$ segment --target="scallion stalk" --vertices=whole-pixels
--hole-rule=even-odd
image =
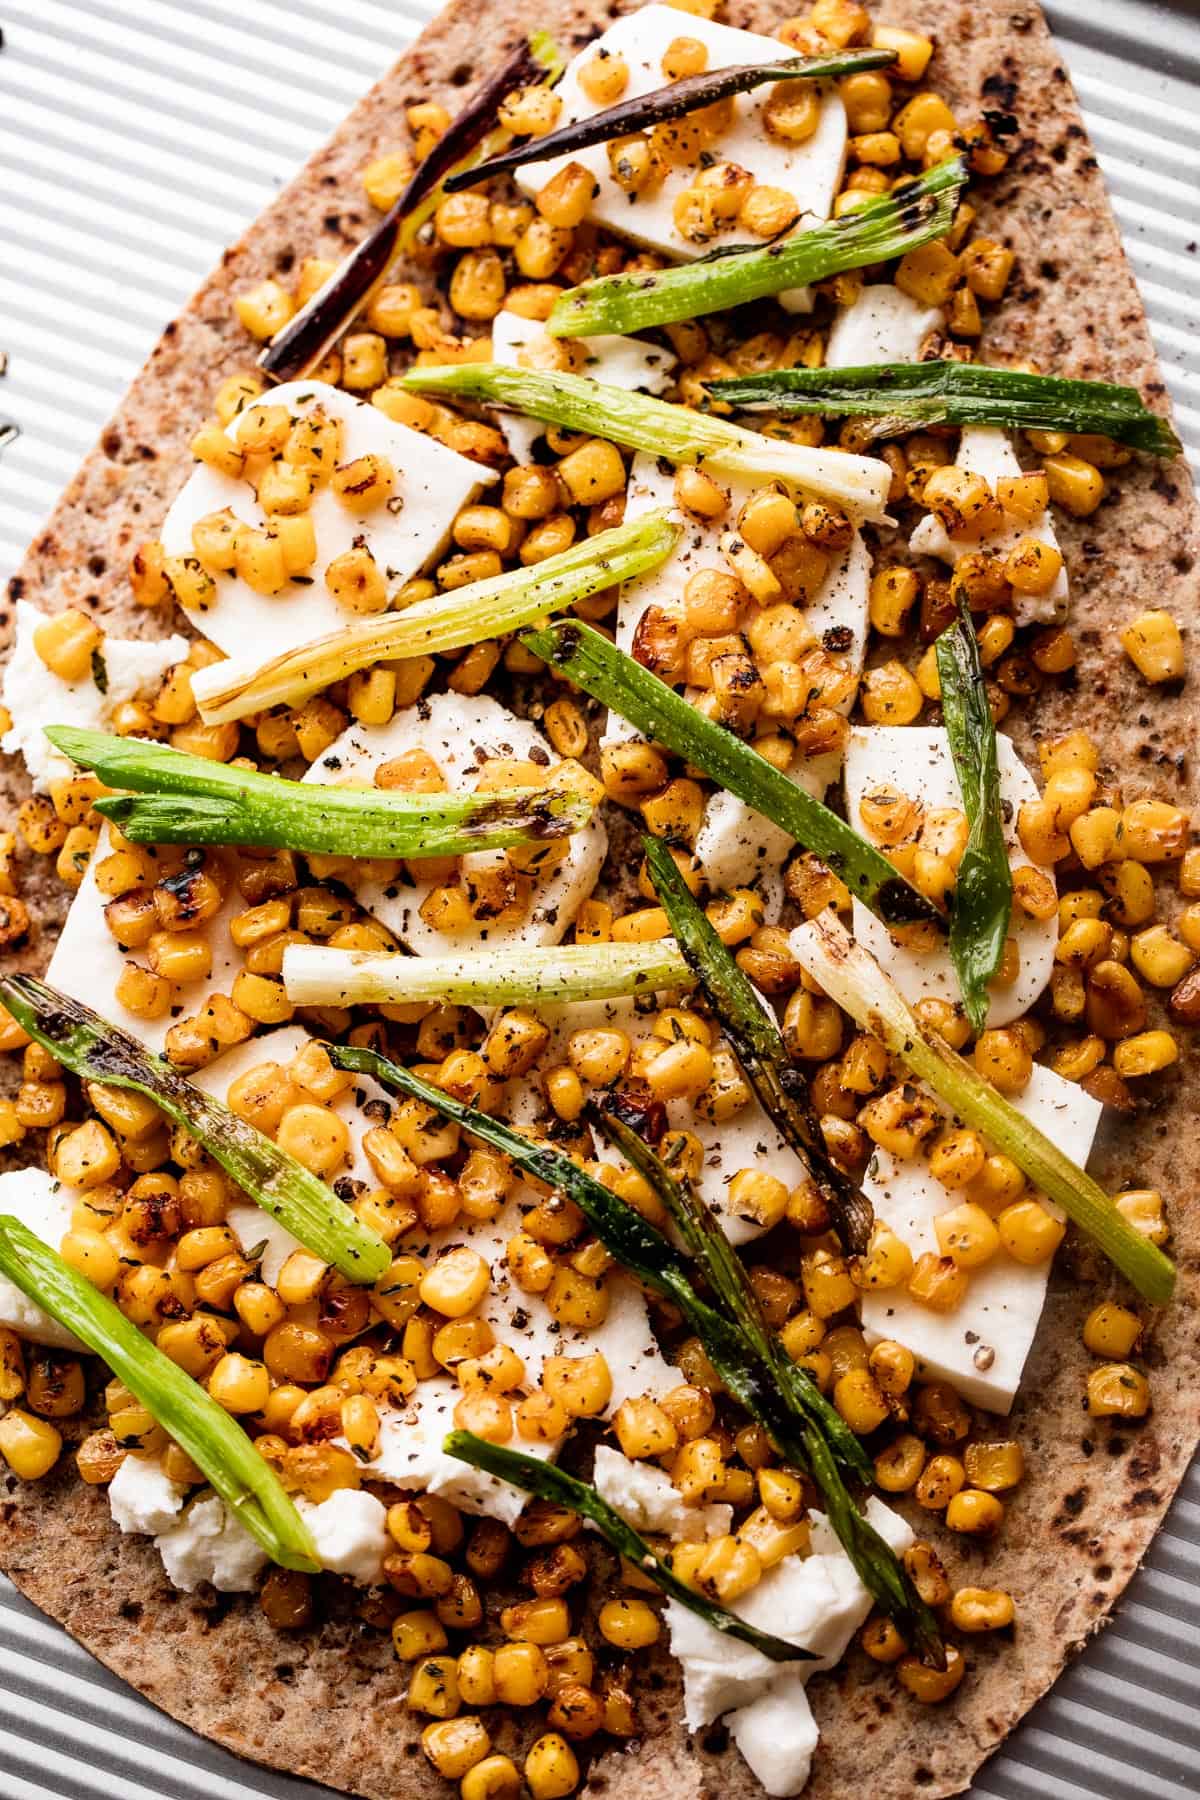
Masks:
[[[582,795],[518,788],[500,793],[420,794],[291,781],[180,752],[167,746],[68,726],[45,727],[48,739],[77,765],[94,770],[107,785],[136,791],[99,798],[94,807],[134,842],[232,845],[287,848],[308,853],[370,858],[426,858],[559,839],[588,823],[593,807]]]
[[[1101,435],[1152,455],[1174,457],[1182,448],[1169,422],[1146,407],[1136,388],[1104,382],[1073,380],[976,363],[930,361],[914,364],[881,364],[835,368],[797,368],[737,376],[706,384],[714,399],[736,408],[787,414],[848,415],[872,421],[875,437],[893,436],[926,424],[988,425],[1006,428]]]
[[[853,894],[891,927],[925,920],[944,932],[947,923],[934,905],[902,877],[882,853],[834,813],[766,761],[753,747],[698,711],[686,699],[592,628],[572,620],[524,634],[522,642],[560,673],[606,705],[647,738],[702,769],[710,778],[771,820],[834,869]]]
[[[803,1073],[792,1062],[777,1023],[687,887],[664,841],[647,835],[642,841],[650,876],[680,948],[764,1111],[807,1169],[820,1194],[844,1247],[854,1255],[866,1254],[873,1222],[873,1208],[859,1187],[834,1164],[828,1155]]]
[[[215,663],[193,675],[192,691],[205,723],[231,722],[278,704],[293,704],[377,661],[437,654],[506,634],[658,566],[673,550],[680,531],[665,513],[656,513],[595,535],[531,567],[512,570],[417,603],[404,610],[376,615],[252,666],[241,660]]]
[[[494,363],[467,363],[411,370],[401,381],[412,391],[484,400],[569,429],[599,436],[678,464],[704,463],[713,473],[766,480],[781,479],[812,495],[840,504],[861,519],[876,521],[885,516],[891,471],[881,460],[766,437],[712,415],[572,373],[535,371]]]
[[[322,1568],[310,1535],[274,1471],[233,1417],[208,1394],[205,1389],[159,1349],[106,1297],[14,1216],[0,1216],[0,1273],[98,1356],[198,1467],[237,1519],[277,1564],[313,1574]]]
[[[811,1661],[815,1653],[763,1631],[709,1600],[675,1576],[669,1562],[658,1557],[646,1541],[601,1497],[597,1490],[548,1462],[483,1439],[470,1432],[454,1430],[445,1437],[443,1452],[535,1496],[589,1520],[614,1550],[668,1595],[722,1634],[738,1639],[775,1662]]]
[[[1033,1186],[1055,1201],[1147,1300],[1160,1305],[1170,1299],[1175,1283],[1175,1267],[1159,1248],[1130,1225],[1098,1184],[935,1034],[925,1028],[875,959],[828,913],[796,929],[791,936],[793,953],[829,996],[944,1101],[959,1119],[978,1130],[999,1150],[1016,1162]]]
[[[477,1006],[560,1004],[659,992],[692,985],[693,977],[686,961],[672,941],[641,944],[592,944],[482,951],[456,957],[416,957],[387,952],[341,950],[322,945],[291,945],[285,950],[282,973],[287,996],[297,1005],[411,1004],[425,1001]]]
[[[568,337],[627,333],[721,311],[905,253],[948,231],[967,175],[961,159],[950,159],[859,210],[760,248],[736,248],[662,270],[601,277],[565,291],[556,302],[546,326],[551,335]]]
[[[976,1034],[984,1028],[989,1006],[988,986],[1001,964],[1011,915],[1013,886],[1002,817],[996,731],[973,624],[966,603],[960,599],[958,620],[938,637],[935,649],[945,726],[970,832],[956,875],[948,945],[967,1015]]]
[[[325,1183],[256,1128],[190,1082],[162,1058],[79,1001],[28,975],[0,977],[0,999],[25,1031],[74,1074],[85,1080],[142,1093],[206,1149],[235,1183],[314,1254],[355,1283],[373,1284],[388,1267],[392,1256],[382,1237],[362,1224]]]

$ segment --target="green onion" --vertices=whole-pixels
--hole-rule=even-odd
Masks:
[[[378,661],[436,654],[500,636],[658,566],[673,551],[680,529],[662,512],[599,533],[532,567],[508,571],[397,611],[367,618],[252,667],[242,660],[215,663],[193,675],[192,691],[205,723],[225,723],[279,704],[292,704]]]
[[[643,944],[598,944],[477,951],[455,957],[416,957],[387,952],[341,950],[319,945],[291,945],[284,951],[283,978],[288,998],[298,1005],[410,1004],[424,1001],[481,1006],[560,1003],[607,999],[691,986],[693,978],[687,962],[674,944],[667,940]]]
[[[1008,428],[1102,435],[1150,454],[1173,457],[1181,446],[1169,422],[1148,409],[1135,388],[1102,382],[1065,379],[973,363],[930,361],[919,363],[770,371],[718,380],[706,385],[714,399],[737,408],[767,410],[783,415],[795,413],[874,418],[873,436],[892,436],[925,424],[992,425]]]
[[[308,853],[362,857],[411,858],[447,856],[565,837],[588,821],[593,808],[583,797],[528,788],[493,794],[413,794],[292,781],[173,750],[167,746],[67,726],[45,727],[49,740],[80,766],[95,770],[109,787],[137,789],[137,795],[104,796],[94,806],[135,842],[233,845],[288,848]]]
[[[15,1217],[0,1215],[0,1273],[97,1355],[196,1464],[239,1521],[277,1564],[315,1574],[321,1566],[309,1532],[272,1469],[237,1422],[193,1379],[151,1343],[121,1311]]]
[[[859,517],[875,521],[885,516],[890,473],[882,460],[765,437],[717,417],[579,375],[540,372],[494,363],[473,363],[415,369],[401,379],[413,391],[489,401],[571,430],[599,436],[677,463],[703,463],[713,472],[766,480],[780,478],[812,494],[847,507]]]
[[[694,899],[663,840],[645,836],[643,847],[652,881],[683,954],[705,994],[761,1106],[807,1169],[822,1197],[843,1245],[854,1255],[867,1254],[874,1212],[864,1193],[829,1158],[802,1072],[793,1064],[776,1020]]]
[[[896,53],[885,49],[843,50],[811,57],[800,56],[764,63],[723,67],[691,75],[582,118],[571,121],[548,134],[527,141],[486,162],[448,177],[444,188],[451,193],[474,186],[530,163],[540,163],[690,115],[695,111],[766,84],[797,79],[832,79],[888,66],[896,61]]]
[[[389,1266],[392,1255],[382,1238],[362,1224],[326,1184],[257,1129],[185,1079],[174,1067],[79,1001],[27,975],[0,977],[0,999],[27,1033],[79,1078],[144,1094],[209,1152],[236,1185],[323,1261],[334,1265],[349,1281],[372,1285]]]
[[[989,1004],[988,985],[1000,967],[1012,909],[1012,880],[1002,817],[996,734],[977,642],[969,611],[960,599],[958,620],[936,639],[936,657],[945,727],[969,826],[968,841],[956,874],[949,945],[968,1019],[977,1035],[985,1026]]]
[[[647,738],[702,769],[712,779],[786,831],[806,849],[823,859],[861,900],[889,926],[926,921],[945,931],[946,922],[933,904],[900,875],[886,857],[833,812],[777,770],[749,745],[693,707],[685,698],[590,627],[571,620],[526,633],[521,641],[556,670],[606,705]]]
[[[827,913],[792,932],[792,952],[823,989],[864,1029],[879,1037],[887,1049],[947,1104],[959,1119],[983,1133],[997,1149],[1015,1160],[1033,1186],[1055,1201],[1148,1301],[1163,1305],[1172,1295],[1176,1272],[1170,1259],[1130,1225],[1098,1184],[935,1034],[925,1029],[876,960]]]
[[[538,1145],[505,1123],[460,1100],[372,1050],[338,1045],[329,1049],[334,1066],[373,1076],[382,1085],[419,1099],[513,1161],[528,1177],[560,1192],[576,1204],[612,1257],[648,1288],[673,1302],[694,1330],[728,1391],[769,1433],[787,1457],[810,1467],[828,1500],[830,1520],[865,1584],[927,1655],[941,1655],[935,1629],[932,1637],[898,1560],[852,1503],[838,1472],[837,1458],[858,1478],[870,1469],[861,1446],[812,1382],[798,1368],[782,1376],[775,1355],[768,1358],[747,1333],[745,1316],[727,1317],[697,1294],[683,1257],[663,1234],[570,1158],[549,1147]],[[630,1133],[630,1159],[653,1155]]]
[[[569,337],[630,332],[728,309],[849,270],[898,256],[946,232],[952,224],[958,197],[968,177],[962,160],[952,158],[853,213],[760,248],[730,250],[663,270],[602,277],[566,291],[557,299],[546,327],[552,335]]]
[[[670,1562],[659,1558],[647,1543],[600,1495],[595,1488],[541,1459],[489,1442],[469,1432],[456,1430],[447,1435],[442,1446],[445,1453],[548,1502],[567,1509],[590,1521],[614,1550],[667,1594],[721,1633],[739,1639],[775,1662],[812,1660],[815,1653],[767,1633],[708,1600],[680,1580],[671,1569]]]
[[[449,188],[447,177],[455,170],[469,168],[505,148],[512,136],[494,123],[498,106],[508,93],[538,80],[554,83],[566,67],[554,41],[544,32],[535,32],[484,82],[415,171],[403,193],[301,310],[278,332],[258,357],[259,366],[275,381],[282,382],[311,373],[372,298],[397,258],[412,251],[420,232]]]

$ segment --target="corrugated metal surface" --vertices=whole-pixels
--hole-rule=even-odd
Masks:
[[[166,321],[236,235],[434,9],[422,0],[8,0],[0,75],[0,345],[10,356],[0,409],[23,429],[0,463],[0,578],[8,573]],[[1034,1712],[974,1786],[975,1800],[1169,1800],[1200,1791],[1200,1475],[1195,1470],[1113,1626]],[[1193,318],[1200,219],[1200,12],[1130,0],[1064,0],[1050,10],[1092,129],[1194,462],[1200,465],[1200,343]],[[251,1800],[298,1800],[319,1790],[253,1769],[187,1734],[125,1688],[0,1581],[0,1800]]]

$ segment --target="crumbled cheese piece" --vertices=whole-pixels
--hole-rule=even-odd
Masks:
[[[47,615],[27,601],[17,600],[15,638],[0,694],[13,722],[0,741],[0,748],[7,754],[21,753],[35,791],[47,793],[52,783],[71,774],[74,766],[45,736],[44,726],[64,724],[83,729],[107,729],[117,705],[152,694],[170,666],[187,658],[189,641],[177,634],[160,640],[139,640],[105,637],[93,663],[93,671],[78,682],[68,682],[55,675],[36,652],[34,634]]]
[[[940,308],[925,307],[890,283],[880,283],[865,287],[854,302],[837,313],[825,348],[825,366],[833,368],[917,361],[923,341],[944,324]]]
[[[55,1251],[71,1225],[72,1203],[69,1191],[42,1169],[31,1167],[0,1173],[0,1213],[12,1215]],[[27,1339],[53,1347],[77,1351],[83,1348],[73,1334],[42,1310],[14,1284],[0,1276],[0,1323]]]
[[[157,1458],[128,1454],[107,1487],[112,1519],[124,1534],[138,1533],[156,1536],[172,1528],[188,1494],[188,1488],[170,1478]]]
[[[746,168],[757,183],[783,189],[797,200],[803,226],[827,219],[841,183],[847,140],[845,108],[834,84],[823,85],[819,120],[814,134],[802,143],[789,143],[768,133],[762,115],[772,91],[769,85],[733,98],[733,123],[710,148],[712,157]],[[693,14],[682,21],[676,8],[652,3],[621,17],[572,59],[557,90],[562,99],[562,124],[591,116],[603,107],[585,95],[578,72],[600,52],[623,56],[630,75],[622,99],[634,99],[666,84],[661,59],[672,41],[683,34],[700,40],[709,50],[709,68],[784,60],[793,53],[779,39],[736,29]],[[568,162],[582,163],[597,179],[590,217],[622,236],[678,261],[704,255],[712,246],[691,241],[681,233],[674,219],[675,200],[695,182],[697,166],[669,168],[663,181],[640,195],[629,195],[612,178],[605,144],[527,165],[515,173],[519,186],[533,196]],[[735,224],[722,241],[763,243]]]
[[[323,575],[329,563],[359,541],[365,543],[391,591],[425,567],[447,545],[455,516],[495,473],[453,452],[434,439],[390,420],[380,409],[324,382],[305,380],[280,385],[262,397],[265,404],[286,407],[294,418],[318,409],[343,422],[342,462],[350,462],[370,453],[386,458],[394,468],[395,484],[390,500],[363,518],[343,505],[327,482],[315,490],[309,510],[317,542],[317,559],[304,581],[293,581],[275,596],[257,593],[235,574],[217,574],[217,602],[206,611],[184,610],[204,635],[250,671],[266,656],[292,649],[348,624],[352,616],[330,595]],[[262,527],[267,519],[249,482],[200,464],[196,468],[166,514],[160,538],[169,557],[193,555],[192,529],[199,520],[228,508],[245,524]],[[242,415],[227,426],[227,434],[236,442]]]
[[[1023,537],[1032,537],[1057,549],[1059,544],[1049,510],[1028,524],[1006,519],[997,531],[979,538],[953,540],[933,513],[921,520],[910,538],[910,549],[954,564],[963,556],[981,550],[1003,557]],[[967,426],[962,431],[954,466],[984,477],[994,490],[997,479],[1023,473],[1009,434],[999,427]],[[1054,585],[1043,595],[1015,593],[1013,615],[1017,626],[1056,622],[1065,617],[1070,592],[1065,562]]]
[[[638,1532],[662,1534],[680,1542],[702,1542],[729,1532],[732,1524],[732,1508],[720,1502],[700,1507],[689,1505],[664,1471],[652,1462],[631,1460],[610,1446],[600,1445],[595,1452],[592,1482],[600,1496]]]
[[[768,1796],[791,1796],[800,1793],[809,1779],[813,1757],[819,1741],[819,1731],[809,1703],[803,1678],[797,1674],[785,1675],[763,1694],[728,1715],[726,1723],[738,1751]]]
[[[853,729],[847,745],[844,774],[847,818],[856,829],[868,836],[861,817],[864,797],[879,787],[893,787],[920,803],[926,815],[938,808],[962,809],[963,802],[946,731],[940,728],[879,726]],[[948,949],[942,944],[925,951],[896,944],[884,924],[856,899],[853,904],[853,931],[911,1003],[927,997],[957,1003],[960,988]],[[1034,920],[1014,905],[1010,925],[1020,956],[1019,973],[1010,987],[992,989],[986,1023],[994,1028],[1025,1015],[1050,983],[1058,937],[1057,912],[1047,920]],[[997,756],[1005,837],[1012,868],[1033,866],[1019,839],[1017,824],[1020,807],[1039,798],[1035,781],[1008,737],[997,733]],[[1053,882],[1052,869],[1042,871]]]
[[[563,366],[558,359],[565,356],[572,372],[585,374],[600,383],[660,397],[671,386],[677,358],[660,345],[621,335],[604,335],[568,341],[551,339],[541,323],[503,309],[492,322],[492,360],[504,366],[552,369]],[[531,462],[533,446],[546,429],[545,423],[514,414],[505,414],[502,423],[511,454],[521,463]]]
[[[325,784],[360,785],[370,783],[377,766],[413,750],[424,750],[438,765],[449,789],[468,787],[481,764],[493,758],[529,760],[549,770],[558,760],[537,728],[484,695],[464,697],[450,693],[433,696],[398,714],[384,727],[350,726],[311,767],[304,779]],[[567,856],[544,878],[534,882],[532,905],[524,919],[514,924],[482,923],[475,936],[449,935],[428,925],[419,910],[435,884],[403,875],[388,884],[367,882],[357,885],[356,898],[418,955],[451,955],[462,951],[468,941],[493,949],[507,945],[554,945],[561,941],[598,877],[607,847],[607,835],[597,815],[571,837]]]
[[[971,1271],[967,1294],[955,1311],[940,1314],[912,1299],[903,1288],[863,1293],[862,1325],[869,1342],[891,1338],[907,1346],[917,1358],[920,1378],[948,1380],[971,1404],[1005,1415],[1010,1411],[1042,1311],[1051,1265],[1023,1266],[1001,1250],[983,1266]],[[879,1219],[894,1229],[915,1256],[938,1249],[933,1220],[957,1204],[962,1195],[949,1191],[931,1175],[923,1158],[899,1161],[877,1147],[862,1186]],[[1078,1086],[1036,1063],[1027,1089],[1011,1102],[1081,1168],[1085,1165],[1104,1109]]]
[[[371,1585],[382,1580],[382,1561],[393,1546],[386,1527],[387,1509],[375,1496],[365,1490],[340,1489],[318,1504],[299,1497],[294,1504],[312,1537],[321,1564],[326,1571],[347,1576],[361,1585]]]
[[[205,1581],[224,1592],[243,1592],[252,1590],[268,1560],[267,1554],[234,1516],[219,1495],[212,1494],[194,1500],[178,1520],[154,1538],[168,1576],[174,1586],[190,1594]]]

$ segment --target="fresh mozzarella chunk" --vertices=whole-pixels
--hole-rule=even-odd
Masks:
[[[848,822],[866,835],[861,817],[864,797],[880,787],[892,787],[920,802],[926,818],[936,809],[962,809],[962,798],[945,730],[920,727],[871,727],[852,730],[844,762]],[[929,950],[914,950],[895,943],[884,924],[857,900],[853,904],[853,933],[877,959],[910,1003],[927,997],[957,1003],[960,988],[948,950],[943,945]],[[1003,1025],[1027,1013],[1050,981],[1058,935],[1057,913],[1047,920],[1035,921],[1014,905],[1010,929],[1019,949],[1020,969],[1011,987],[992,990],[987,1019],[989,1027]],[[1007,736],[997,734],[997,756],[1006,842],[1012,868],[1032,866],[1016,832],[1019,807],[1039,797],[1033,778]]]
[[[304,779],[327,784],[370,785],[378,766],[413,750],[423,750],[435,761],[449,789],[472,787],[481,764],[493,758],[529,760],[547,769],[557,761],[538,728],[486,697],[442,694],[403,711],[384,727],[351,726],[311,767]],[[481,924],[476,934],[451,936],[425,922],[419,911],[436,884],[407,878],[386,884],[361,882],[356,889],[357,900],[417,954],[442,955],[460,953],[469,943],[494,949],[507,945],[554,945],[561,941],[598,877],[607,847],[607,835],[596,816],[570,839],[567,856],[547,876],[534,882],[531,910],[516,924]]]
[[[455,1428],[453,1412],[463,1392],[449,1376],[422,1381],[406,1406],[385,1411],[381,1418],[379,1453],[363,1472],[402,1488],[436,1493],[469,1514],[490,1516],[511,1529],[527,1503],[528,1495],[522,1490],[448,1455],[442,1447],[446,1435]],[[526,1454],[548,1462],[558,1454],[559,1444],[520,1441],[519,1448]]]
[[[492,322],[492,350],[495,363],[538,370],[565,368],[587,375],[601,383],[659,397],[671,386],[677,359],[667,350],[655,344],[620,335],[604,335],[568,341],[551,339],[543,324],[503,309]],[[533,445],[546,429],[544,423],[507,413],[502,423],[511,454],[522,464],[531,461]]]
[[[940,308],[924,306],[888,282],[865,287],[857,299],[849,306],[838,311],[829,335],[825,353],[825,365],[832,368],[917,361],[924,338],[944,324]]]
[[[386,1527],[387,1509],[375,1496],[364,1490],[341,1489],[317,1504],[299,1497],[294,1504],[312,1537],[321,1564],[326,1571],[348,1576],[361,1585],[370,1585],[381,1581],[383,1560],[393,1546]]]
[[[726,1723],[738,1751],[768,1796],[791,1796],[799,1793],[806,1785],[820,1734],[809,1704],[803,1679],[796,1673],[781,1677],[765,1694],[729,1715]]]
[[[381,410],[326,383],[309,380],[280,385],[262,398],[264,404],[284,407],[296,418],[318,409],[342,422],[342,463],[370,454],[388,459],[396,478],[390,499],[363,518],[343,505],[327,481],[315,489],[309,510],[317,546],[316,562],[302,581],[292,581],[276,595],[259,594],[234,573],[216,575],[217,601],[207,610],[184,609],[200,631],[233,658],[255,668],[264,656],[289,650],[345,626],[351,617],[328,590],[324,574],[330,562],[359,542],[366,544],[391,591],[424,567],[447,544],[455,515],[494,474],[421,433],[389,420]],[[229,508],[242,523],[263,527],[267,518],[249,481],[198,465],[166,514],[161,535],[168,556],[193,555],[192,531],[200,520]],[[244,417],[232,419],[226,433],[236,442]]]
[[[103,827],[83,880],[72,901],[45,976],[50,985],[87,1004],[106,1019],[130,1033],[150,1049],[161,1051],[172,1023],[195,1012],[210,992],[227,992],[243,961],[229,935],[229,922],[246,904],[231,880],[221,912],[200,930],[212,949],[211,975],[201,980],[176,987],[176,1001],[165,1018],[146,1019],[128,1011],[116,998],[116,988],[126,966],[143,961],[142,953],[123,951],[109,930],[105,915],[106,900],[97,887],[97,869],[113,849],[107,826]]]
[[[558,90],[563,99],[561,123],[589,117],[604,108],[586,95],[579,79],[581,69],[601,52],[623,57],[630,76],[621,99],[634,99],[666,84],[661,59],[673,40],[683,35],[700,40],[707,48],[709,69],[782,60],[793,53],[777,39],[725,26],[691,13],[683,21],[674,7],[651,4],[618,19],[570,62]],[[841,179],[846,151],[846,112],[835,87],[823,87],[819,121],[813,135],[802,143],[789,143],[769,134],[762,115],[773,90],[769,85],[733,99],[733,124],[709,148],[712,157],[747,169],[757,183],[783,189],[795,199],[803,224],[828,219]],[[641,195],[629,195],[613,178],[604,144],[519,168],[515,179],[532,196],[568,162],[580,162],[596,176],[597,188],[590,216],[623,237],[672,258],[686,260],[705,254],[712,246],[685,238],[674,220],[676,199],[696,181],[697,165],[670,168],[662,182]],[[741,226],[731,224],[722,241],[762,244]]]
[[[11,1215],[55,1251],[71,1225],[72,1203],[69,1191],[42,1169],[31,1167],[0,1173],[0,1213]],[[14,1284],[0,1276],[0,1326],[8,1327],[24,1338],[53,1347],[79,1351],[83,1348],[73,1334],[42,1310]]]
[[[1010,1411],[1040,1318],[1049,1275],[1050,1262],[1035,1266],[1019,1264],[1002,1251],[971,1274],[965,1299],[952,1313],[937,1313],[896,1289],[862,1295],[862,1327],[871,1343],[883,1338],[898,1340],[915,1354],[921,1377],[947,1380],[972,1404],[1004,1415]],[[932,1177],[922,1159],[899,1161],[877,1148],[862,1187],[878,1215],[908,1246],[915,1257],[939,1249],[932,1221],[962,1199]],[[1041,1065],[1035,1065],[1028,1088],[1011,1102],[1081,1168],[1086,1163],[1102,1113],[1101,1103]]]
[[[156,1536],[172,1528],[187,1496],[188,1488],[167,1476],[158,1458],[128,1454],[109,1484],[108,1495],[112,1518],[123,1533],[138,1533]]]
[[[675,1541],[701,1542],[731,1530],[732,1508],[722,1503],[699,1507],[688,1505],[663,1469],[651,1462],[631,1460],[613,1448],[601,1444],[595,1451],[592,1481],[599,1495],[639,1533],[663,1534]]]
[[[172,1584],[184,1592],[193,1592],[205,1581],[221,1591],[242,1592],[253,1590],[269,1557],[216,1494],[196,1499],[178,1519],[154,1539]]]
[[[997,531],[978,539],[951,539],[940,521],[932,514],[921,520],[909,540],[912,551],[938,557],[954,565],[963,556],[981,549],[1003,557],[1022,537],[1030,536],[1058,549],[1059,545],[1051,516],[1048,510],[1030,524],[1006,521]],[[1009,435],[1000,427],[964,426],[955,463],[958,468],[983,476],[994,489],[997,478],[1021,475],[1022,471]],[[1053,586],[1046,595],[1015,594],[1014,619],[1018,626],[1059,621],[1065,616],[1069,591],[1065,562]]]
[[[85,729],[107,729],[117,705],[152,694],[168,668],[186,658],[190,642],[178,635],[151,641],[106,637],[95,657],[92,671],[80,681],[68,682],[55,675],[35,651],[34,634],[47,615],[27,601],[17,600],[14,642],[0,693],[13,722],[0,741],[0,747],[6,754],[21,754],[35,790],[45,793],[56,780],[71,774],[74,765],[48,742],[43,727],[62,724]]]

